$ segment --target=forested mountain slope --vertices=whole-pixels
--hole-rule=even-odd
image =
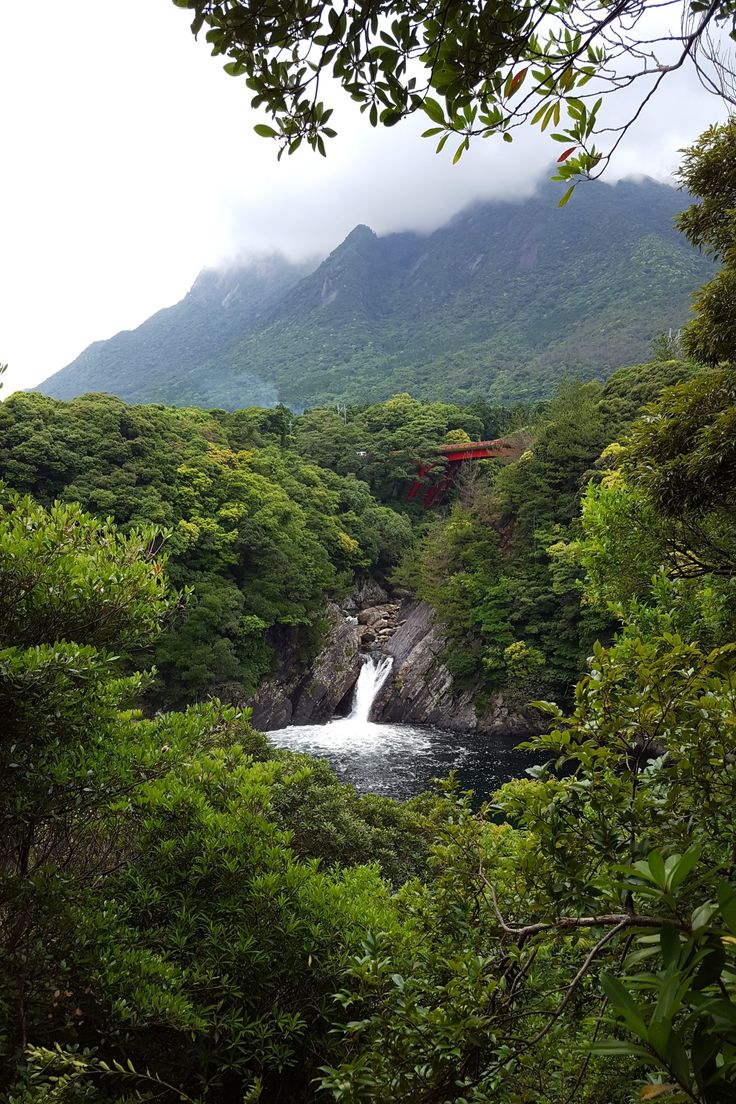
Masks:
[[[151,386],[161,394],[170,394],[176,389],[176,379],[226,349],[252,326],[259,310],[278,299],[314,266],[309,262],[291,264],[281,256],[275,255],[222,271],[203,270],[183,300],[158,312],[134,330],[120,332],[110,339],[93,343],[71,364],[41,385],[40,390],[53,397],[66,399],[91,391],[103,391],[134,399]],[[253,380],[250,393],[266,406],[274,400],[274,390]]]
[[[306,275],[284,262],[233,272],[221,280],[238,286],[236,307],[229,306],[229,292],[213,273],[202,275],[183,302],[155,316],[137,330],[97,344],[39,387],[44,393],[65,399],[89,390],[109,390],[133,402],[157,402],[232,408],[283,401],[294,409],[334,401],[382,400],[401,390],[420,397],[456,401],[482,392],[494,402],[532,400],[550,394],[561,376],[571,373],[585,379],[603,376],[622,364],[645,360],[655,334],[687,321],[692,290],[712,275],[712,265],[673,228],[673,216],[686,205],[685,197],[668,186],[649,180],[579,188],[573,203],[560,210],[551,186],[525,202],[478,203],[430,235],[403,233],[380,237],[361,225],[312,272]]]

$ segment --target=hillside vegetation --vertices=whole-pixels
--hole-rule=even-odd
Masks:
[[[190,701],[212,693],[248,695],[275,661],[269,637],[277,627],[291,630],[306,658],[318,646],[325,598],[345,591],[356,571],[386,572],[411,540],[411,528],[399,515],[377,503],[364,483],[316,467],[285,446],[289,412],[253,409],[229,413],[127,405],[115,397],[90,395],[67,404],[41,396],[17,394],[0,406],[0,478],[46,505],[60,498],[115,521],[126,532],[140,525],[154,525],[168,557],[168,577],[177,589],[194,588],[155,650],[163,701]]]
[[[646,359],[655,335],[686,323],[693,291],[712,275],[712,264],[675,231],[672,218],[686,205],[686,197],[666,185],[647,181],[591,185],[579,190],[574,207],[557,210],[555,190],[548,188],[529,201],[476,204],[430,235],[403,233],[378,238],[367,226],[357,227],[315,271],[298,280],[299,269],[274,260],[216,277],[204,274],[186,300],[133,331],[91,346],[79,358],[40,386],[42,393],[67,399],[88,391],[109,391],[129,401],[230,408],[283,402],[294,410],[338,401],[380,401],[405,390],[419,398],[457,402],[480,395],[498,404],[550,397],[562,376],[572,373],[581,379],[604,378],[615,368]]]
[[[114,521],[126,532],[140,525],[155,525],[168,558],[168,579],[187,596],[155,646],[157,700],[170,704],[194,701],[214,693],[231,700],[244,701],[277,663],[277,647],[296,647],[305,665],[320,645],[326,599],[342,597],[359,576],[400,583],[437,606],[451,645],[446,658],[458,684],[476,688],[479,703],[498,689],[524,695],[532,686],[516,687],[507,659],[519,645],[538,658],[539,673],[531,695],[568,696],[593,640],[610,622],[581,608],[580,582],[554,549],[576,532],[581,495],[599,454],[665,384],[686,377],[695,370],[681,361],[659,361],[616,373],[606,385],[568,383],[553,402],[504,408],[478,400],[471,404],[425,403],[403,393],[384,403],[312,410],[295,417],[285,408],[227,412],[131,405],[109,395],[88,395],[67,403],[35,394],[15,394],[0,406],[0,479],[48,507],[59,498]],[[444,470],[438,447],[455,432],[475,439],[518,434],[529,454],[510,466],[489,460],[466,472],[439,518],[406,500],[420,464],[435,464],[426,479],[440,479]]]

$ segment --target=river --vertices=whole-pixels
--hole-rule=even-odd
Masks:
[[[517,750],[515,738],[452,733],[428,726],[377,723],[370,720],[371,706],[391,670],[391,658],[376,660],[367,656],[357,683],[350,715],[322,725],[291,726],[267,734],[276,746],[326,759],[340,779],[355,786],[359,792],[380,794],[404,801],[427,789],[434,778],[444,778],[454,769],[463,788],[474,790],[476,801],[482,801],[504,782],[522,775],[535,760],[529,753]]]

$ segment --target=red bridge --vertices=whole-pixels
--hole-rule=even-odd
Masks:
[[[426,508],[434,504],[441,502],[447,490],[453,482],[461,464],[465,462],[491,458],[518,459],[524,449],[520,444],[510,439],[500,438],[492,441],[451,443],[442,445],[437,448],[437,454],[442,458],[439,463],[435,460],[419,463],[417,477],[411,486],[407,496],[409,500],[421,499],[422,505]],[[428,485],[425,480],[430,471],[441,464],[443,474],[435,481]]]

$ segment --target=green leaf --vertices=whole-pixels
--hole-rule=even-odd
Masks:
[[[589,1047],[590,1054],[607,1057],[638,1057],[651,1060],[651,1053],[643,1047],[625,1040],[612,1039],[601,1040]]]
[[[718,909],[717,905],[713,902],[707,901],[698,906],[692,913],[691,924],[694,931],[707,927]]]
[[[558,204],[558,208],[562,208],[567,204],[575,189],[575,185],[571,185],[567,190],[559,201]]]
[[[718,884],[717,897],[719,908],[725,924],[729,931],[736,936],[736,888],[727,882],[723,881]]]
[[[424,102],[423,109],[432,121],[439,124],[444,124],[445,120],[443,109],[437,101],[431,98],[427,98]]]
[[[673,1031],[667,1047],[666,1058],[671,1070],[681,1085],[689,1089],[691,1085],[690,1066],[687,1052],[680,1036]]]
[[[699,845],[695,845],[682,855],[672,869],[668,872],[667,885],[668,889],[674,892],[695,867],[700,857],[701,849]]]
[[[254,126],[254,130],[260,137],[270,138],[277,137],[278,133],[274,128],[266,124],[257,124]]]
[[[665,887],[665,866],[664,861],[660,852],[653,850],[648,856],[647,863],[654,882],[663,888]]]
[[[640,1009],[631,996],[618,979],[604,971],[600,974],[601,985],[612,1007],[621,1017],[629,1028],[643,1040],[648,1041],[647,1029]]]
[[[666,967],[679,959],[681,945],[678,933],[672,925],[666,923],[661,930],[660,935],[660,945],[663,962]]]

